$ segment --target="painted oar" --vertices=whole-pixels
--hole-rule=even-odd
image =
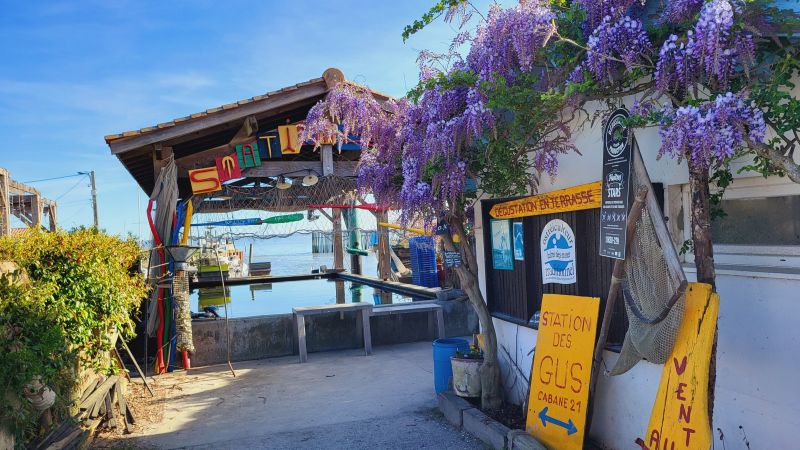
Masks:
[[[347,204],[311,204],[307,206],[310,209],[359,209],[373,211],[386,211],[390,209],[390,208],[372,204],[349,205]]]
[[[274,216],[262,219],[258,218],[232,219],[221,221],[192,224],[192,226],[246,226],[266,224],[278,224],[299,221],[303,219],[304,215],[300,213],[293,214]]]

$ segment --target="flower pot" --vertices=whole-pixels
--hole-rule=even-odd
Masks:
[[[451,361],[453,376],[453,388],[457,396],[466,397],[480,397],[481,393],[481,384],[479,371],[484,359],[451,357]]]

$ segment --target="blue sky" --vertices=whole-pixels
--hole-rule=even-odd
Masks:
[[[339,67],[349,79],[395,96],[402,96],[417,78],[415,58],[420,49],[443,50],[454,33],[453,25],[438,23],[403,44],[401,34],[404,25],[419,17],[434,0],[376,1],[161,1],[91,0],[59,2],[0,0],[3,12],[0,16],[0,159],[0,166],[9,169],[16,180],[27,181],[96,170],[101,227],[113,233],[147,233],[143,209],[147,198],[104,143],[104,135],[147,126],[317,77],[328,67]],[[65,228],[91,223],[90,192],[85,179],[71,178],[34,184],[50,199],[58,199],[61,226]],[[478,2],[485,11],[489,1]]]

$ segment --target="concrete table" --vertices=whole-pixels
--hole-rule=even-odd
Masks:
[[[382,316],[403,314],[412,313],[425,312],[429,313],[428,318],[429,329],[432,333],[435,328],[437,337],[441,339],[445,337],[443,310],[440,304],[425,302],[413,302],[411,303],[400,304],[389,306],[379,306],[372,309],[371,316]]]
[[[356,302],[356,303],[334,304],[330,305],[303,307],[293,308],[292,310],[296,328],[296,336],[298,344],[299,358],[300,363],[307,362],[306,332],[305,334],[305,316],[311,316],[331,313],[352,312],[357,312],[357,328],[361,327],[363,334],[365,355],[371,355],[371,335],[369,318],[373,305],[369,303]]]

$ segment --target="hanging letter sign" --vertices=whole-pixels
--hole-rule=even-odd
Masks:
[[[233,179],[243,178],[242,177],[241,167],[239,166],[237,154],[236,154],[215,158],[217,172],[218,172],[221,183]]]
[[[221,190],[221,183],[217,167],[211,167],[193,170],[188,171],[193,194],[200,194],[213,192]]]
[[[590,378],[599,307],[599,298],[552,294],[543,294],[536,349],[533,363],[526,424],[526,430],[548,448],[562,450],[579,450],[583,448]]]
[[[685,311],[672,352],[663,369],[661,380],[645,437],[635,440],[643,450],[668,450],[710,449],[712,445],[710,422],[708,412],[708,392],[710,360],[719,307],[719,295],[711,292],[710,284],[689,283],[686,293]]]
[[[575,236],[569,224],[559,219],[554,219],[547,223],[542,232],[540,241],[542,273],[542,283],[571,284],[576,283]]]
[[[629,117],[626,109],[616,109],[609,118],[604,129],[603,140],[603,186],[600,219],[600,244],[599,255],[617,259],[625,259],[627,224],[627,215],[629,208],[630,174],[631,160],[631,135],[624,121]]]

